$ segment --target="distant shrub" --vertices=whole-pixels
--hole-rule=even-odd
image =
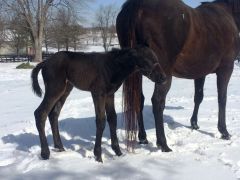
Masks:
[[[32,69],[35,67],[28,62],[27,63],[23,63],[17,66],[16,69]]]

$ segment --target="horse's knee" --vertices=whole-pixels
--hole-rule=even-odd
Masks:
[[[58,116],[60,113],[62,107],[62,103],[61,102],[57,102],[54,106],[52,110],[49,114],[49,118],[54,118],[58,117]]]
[[[39,131],[43,129],[45,125],[45,122],[47,117],[46,113],[45,113],[38,108],[38,109],[35,110],[34,113],[36,126]]]
[[[165,99],[153,96],[151,99],[151,101],[154,108],[155,106],[163,110],[165,107]]]
[[[195,95],[194,102],[200,104],[202,101],[204,96],[203,91],[203,89],[202,89],[198,90],[198,91]]]
[[[143,94],[141,94],[141,110],[143,110],[144,106],[144,104],[145,98]]]
[[[112,122],[116,121],[117,117],[117,116],[116,112],[108,112],[107,115],[107,119],[108,123],[112,123]]]
[[[220,94],[218,97],[218,102],[220,106],[225,106],[226,104],[227,99],[226,95],[221,96]]]
[[[96,117],[96,122],[97,130],[101,132],[103,131],[106,125],[106,117],[104,116],[100,117]]]

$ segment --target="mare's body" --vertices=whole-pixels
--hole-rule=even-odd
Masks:
[[[230,137],[226,127],[225,116],[228,83],[232,73],[234,65],[234,61],[240,49],[239,42],[240,12],[240,0],[217,0],[213,2],[205,3],[196,8],[189,7],[180,0],[128,0],[123,6],[117,18],[117,31],[121,47],[133,47],[137,44],[148,44],[156,53],[160,63],[167,75],[167,83],[160,85],[156,84],[152,98],[153,111],[155,119],[156,125],[157,145],[164,151],[172,151],[167,145],[164,131],[163,118],[163,111],[165,107],[165,99],[171,85],[172,76],[195,80],[195,105],[193,114],[191,120],[191,125],[193,129],[198,129],[197,117],[199,106],[203,98],[203,87],[206,75],[212,73],[216,73],[217,77],[218,99],[219,106],[218,125],[218,129],[224,139],[229,139]],[[130,107],[134,107],[134,110],[125,108],[127,114],[132,114],[133,119],[128,119],[131,123],[137,119],[139,124],[139,137],[140,143],[148,143],[143,122],[142,110],[144,101],[141,84],[135,84],[132,82],[139,82],[135,79],[141,79],[141,74],[136,74],[129,78],[124,84],[124,91],[129,92],[138,93],[139,100],[137,104],[133,99],[129,99],[129,93],[126,93],[125,103]]]

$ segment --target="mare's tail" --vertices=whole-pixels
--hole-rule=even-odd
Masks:
[[[33,69],[31,74],[32,84],[32,89],[35,94],[40,97],[42,96],[42,90],[40,86],[39,87],[38,76],[39,71],[43,68],[45,63],[44,62],[40,62],[42,63],[37,64],[37,66]]]
[[[142,81],[142,77],[139,73],[135,73],[130,76],[125,81],[123,85],[123,106],[125,125],[126,134],[127,142],[127,146],[128,150],[133,149],[135,144],[138,127],[138,116],[140,109],[141,95],[140,91]],[[141,0],[130,0],[126,1],[117,17],[116,27],[119,41],[121,47],[133,47],[137,45],[136,35],[135,28],[136,30],[136,25],[138,18],[138,12]]]

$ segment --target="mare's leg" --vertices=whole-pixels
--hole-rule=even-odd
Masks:
[[[227,140],[230,139],[230,136],[227,130],[226,125],[226,119],[225,121],[226,114],[225,116],[226,108],[227,92],[227,88],[233,69],[233,64],[229,65],[225,65],[219,68],[216,73],[217,75],[217,79],[218,97],[218,104],[219,108],[218,119],[218,129],[221,134],[222,134],[222,138]]]
[[[110,95],[112,96],[108,96],[106,100],[106,108],[107,120],[110,128],[111,142],[111,146],[113,150],[116,154],[117,156],[121,156],[122,154],[122,153],[119,147],[119,144],[116,132],[117,124],[117,115],[115,110],[114,101],[114,95]]]
[[[194,106],[194,110],[191,118],[191,125],[192,129],[197,129],[195,130],[199,129],[199,127],[197,123],[198,119],[198,113],[199,107],[203,99],[204,93],[203,94],[203,89],[205,81],[205,75],[204,77],[197,79],[194,80],[195,89],[194,104],[195,102]]]
[[[168,77],[166,83],[164,84],[155,84],[155,87],[154,92],[152,98],[153,112],[155,119],[156,132],[157,140],[157,145],[163,152],[167,152],[172,151],[168,146],[167,143],[164,130],[163,113],[165,106],[165,102],[166,96],[170,88],[171,84],[172,76]]]
[[[60,114],[60,112],[64,104],[66,99],[70,93],[73,88],[73,86],[69,83],[68,82],[64,93],[60,98],[55,104],[50,113],[49,114],[49,119],[51,126],[53,137],[54,143],[54,147],[58,149],[60,151],[64,151],[63,145],[60,137],[58,123],[58,118]]]
[[[102,152],[101,147],[102,136],[105,126],[106,122],[105,115],[105,105],[106,97],[101,95],[96,95],[92,94],[94,104],[95,108],[96,118],[96,137],[94,150],[94,154],[96,158],[96,161],[101,162],[102,162],[102,158],[101,156]]]
[[[48,115],[52,109],[55,104],[62,95],[64,91],[65,85],[66,84],[62,83],[57,84],[52,82],[53,83],[48,83],[47,86],[43,101],[35,111],[34,113],[36,122],[36,126],[39,133],[39,135],[41,146],[41,157],[44,159],[49,159],[50,153],[46,137],[45,132],[45,123]]]

